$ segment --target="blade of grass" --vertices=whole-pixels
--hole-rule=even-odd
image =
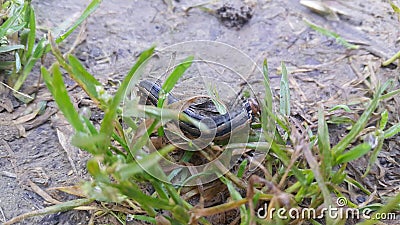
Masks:
[[[399,51],[389,59],[383,62],[382,65],[383,66],[387,66],[394,62],[395,60],[400,59],[400,51]]]
[[[29,218],[42,215],[53,214],[60,212],[68,211],[78,207],[80,206],[87,205],[94,201],[94,199],[75,199],[77,200],[73,200],[59,204],[36,210],[20,215],[9,220],[2,224],[5,225],[9,225],[14,224],[27,218]]]
[[[106,102],[104,98],[100,98],[99,93],[99,88],[102,88],[102,84],[94,78],[94,76],[89,73],[79,61],[77,58],[72,55],[68,55],[68,60],[70,64],[72,71],[74,80],[79,84],[81,88],[83,88],[90,98],[96,101],[101,103],[103,107],[105,106],[107,102]]]
[[[114,129],[113,128],[113,122],[116,116],[116,110],[118,107],[125,93],[128,86],[139,67],[152,55],[154,51],[154,47],[152,47],[141,54],[139,58],[135,64],[128,73],[121,84],[120,88],[117,91],[114,97],[109,105],[109,107],[105,114],[100,128],[100,132],[104,134],[108,137],[109,137],[110,137]],[[110,144],[110,139],[108,138],[104,141]],[[137,81],[140,78],[136,76],[133,82]]]
[[[104,141],[105,135],[100,133],[96,134],[92,134],[89,136],[85,133],[77,133],[73,136],[72,140],[72,144],[96,156],[96,155],[100,155],[105,152],[99,150],[99,143],[101,143]]]
[[[342,164],[344,165],[341,165],[338,171],[334,172],[330,179],[333,184],[341,184],[345,179],[347,175],[346,175],[345,171],[347,164]]]
[[[156,224],[156,220],[155,218],[143,215],[130,215],[129,214],[130,218],[143,221],[148,222],[146,223]]]
[[[56,39],[56,43],[58,44],[67,38],[82,22],[98,8],[101,2],[101,0],[92,0],[90,4],[89,4],[81,15],[69,29],[68,29]]]
[[[133,199],[139,203],[149,214],[149,216],[155,217],[154,216],[156,215],[156,211],[153,209],[158,209],[171,210],[175,207],[168,201],[163,199],[150,197],[143,193],[139,187],[133,182],[126,180],[128,181],[123,181],[118,184],[110,184],[120,190],[122,194],[123,194]]]
[[[26,46],[22,45],[7,45],[5,46],[1,46],[0,49],[0,53],[8,52],[20,49],[22,49]]]
[[[238,178],[242,178],[244,174],[246,167],[248,164],[248,160],[247,159],[243,160],[240,164],[238,169],[237,176]]]
[[[215,84],[207,84],[206,82],[206,89],[207,93],[211,98],[211,100],[215,106],[218,113],[222,115],[227,113],[228,112],[226,107],[222,101],[220,97],[218,92],[215,87]]]
[[[12,28],[17,20],[22,16],[23,8],[25,7],[21,6],[17,8],[14,14],[2,23],[0,27],[0,38],[15,32],[23,28],[25,25],[24,23],[17,25],[17,27]]]
[[[97,182],[103,182],[105,183],[110,181],[109,177],[105,170],[101,168],[100,167],[100,159],[95,157],[90,159],[87,162],[87,169],[90,174],[94,179]]]
[[[382,100],[390,98],[398,94],[400,94],[400,89],[396,89],[398,90],[395,90],[381,96],[380,100]]]
[[[324,117],[323,109],[321,107],[318,112],[318,147],[320,152],[322,156],[322,165],[321,171],[324,177],[327,178],[330,176],[332,169],[332,153],[330,147],[329,133],[327,124]]]
[[[27,13],[29,13],[29,18],[28,23],[29,27],[29,31],[27,43],[27,48],[25,52],[26,55],[24,57],[25,59],[29,59],[33,53],[36,36],[36,22],[35,13],[33,8],[30,3],[29,1],[28,3],[28,9]]]
[[[166,98],[168,94],[173,88],[176,84],[178,80],[182,77],[184,73],[191,65],[194,57],[192,56],[187,57],[183,62],[176,66],[174,70],[172,72],[167,78],[162,87],[159,94],[159,99],[157,103],[157,107],[162,108],[163,108],[164,103]],[[164,132],[163,127],[160,127],[158,131],[158,135],[160,136],[164,136]]]
[[[400,21],[400,8],[391,1],[389,1],[390,4],[394,12],[398,15]]]
[[[345,110],[345,111],[350,113],[352,110],[346,105],[337,105],[335,106],[330,109],[329,108],[329,112],[333,112],[333,111],[341,109]]]
[[[265,137],[267,141],[273,140],[273,135],[276,128],[275,121],[273,117],[267,115],[271,115],[273,111],[273,98],[271,89],[270,84],[269,74],[268,63],[266,59],[265,59],[263,63],[263,81],[265,92],[265,97],[263,102],[261,102],[262,109],[261,111],[261,115],[262,129]]]
[[[236,190],[231,181],[222,176],[220,179],[228,188],[228,190],[231,196],[234,201],[238,201],[243,200],[243,199],[239,192]],[[241,221],[244,223],[242,224],[246,224],[248,223],[250,218],[249,218],[247,213],[246,212],[246,207],[243,203],[243,205],[240,205],[240,209]]]
[[[14,85],[14,89],[17,90],[19,90],[26,79],[27,77],[30,73],[38,59],[40,59],[44,53],[45,48],[47,44],[47,42],[45,38],[42,38],[35,47],[33,51],[33,53],[24,66],[22,73],[20,76],[18,76],[17,80]]]
[[[362,143],[353,148],[347,152],[344,153],[340,155],[336,158],[335,165],[349,162],[359,158],[367,153],[371,150],[371,145],[368,143]]]
[[[52,94],[58,106],[63,106],[59,108],[63,113],[65,117],[68,121],[74,128],[76,130],[81,132],[85,132],[85,129],[81,121],[78,113],[74,107],[71,101],[65,86],[58,64],[54,64],[52,69],[53,77],[52,77],[45,67],[41,67],[42,76],[48,88]]]
[[[281,114],[286,116],[290,116],[290,92],[288,78],[287,70],[285,65],[284,62],[281,62],[282,74],[282,76],[280,84],[280,112]]]
[[[290,162],[290,160],[287,154],[285,147],[283,146],[277,145],[274,141],[271,145],[271,151],[276,154],[277,158],[282,161],[283,164],[287,167],[289,166]],[[294,165],[291,169],[293,174],[298,180],[302,185],[306,185],[307,181],[302,171],[301,171],[295,166]]]
[[[313,23],[305,19],[304,20],[304,21],[309,27],[318,32],[328,37],[335,38],[337,43],[338,43],[349,49],[358,49],[359,47],[358,45],[354,45],[349,43],[338,34],[332,31],[330,31]]]
[[[384,130],[388,121],[388,119],[389,115],[387,110],[385,110],[385,111],[381,113],[381,119],[379,123],[379,130],[382,131]]]
[[[201,130],[207,130],[208,127],[202,122],[192,118],[186,114],[177,110],[165,108],[161,108],[145,105],[147,106],[139,105],[136,101],[131,101],[126,103],[124,107],[124,116],[143,117],[148,116],[155,119],[160,120],[166,121],[173,120],[177,120],[189,123],[193,125]]]
[[[349,133],[337,144],[332,148],[332,152],[333,152],[335,158],[337,158],[356,137],[362,130],[365,127],[368,120],[377,107],[379,103],[380,97],[381,97],[383,92],[384,92],[391,82],[392,81],[388,81],[383,84],[383,85],[379,87],[374,96],[370,104],[367,108],[363,113],[359,119],[353,126],[353,127]]]
[[[371,195],[371,192],[360,183],[354,179],[348,176],[344,179],[347,183],[348,183],[352,185],[353,185],[358,188],[362,191],[367,195]]]
[[[174,70],[172,72],[168,77],[162,86],[162,88],[159,95],[159,100],[157,104],[157,107],[161,108],[163,105],[167,95],[173,88],[176,84],[178,80],[182,77],[184,73],[191,65],[194,57],[190,56],[183,61],[183,62],[176,66]]]
[[[384,132],[384,137],[385,139],[390,138],[399,133],[400,133],[400,123],[398,123],[394,125],[385,131]]]
[[[384,134],[382,130],[379,130],[375,132],[378,134],[378,137],[373,137],[378,139],[377,142],[377,144],[371,154],[369,160],[368,165],[362,177],[366,177],[372,167],[377,161],[378,155],[379,153],[382,149],[384,142]]]
[[[144,172],[143,171],[143,169],[146,170],[151,167],[158,163],[162,158],[163,160],[163,156],[170,152],[174,150],[176,148],[172,145],[167,145],[167,146],[146,156],[145,158],[137,160],[137,162],[123,165],[118,168],[114,173],[117,176],[119,180],[126,180],[136,174]]]
[[[160,180],[155,180],[151,179],[150,181],[155,190],[160,198],[163,199],[167,200],[169,198],[168,195],[164,189],[163,185],[161,184],[164,184],[158,181]]]
[[[18,52],[16,52],[15,55],[15,72],[18,73],[21,71],[22,66],[20,57]]]

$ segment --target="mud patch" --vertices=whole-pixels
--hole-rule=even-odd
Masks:
[[[245,24],[249,22],[253,15],[253,10],[251,7],[247,6],[240,6],[240,8],[236,8],[232,5],[226,4],[216,10],[216,14],[217,16],[226,27],[234,28],[238,29],[242,28]]]

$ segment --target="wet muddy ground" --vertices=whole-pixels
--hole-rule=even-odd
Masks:
[[[234,2],[238,5],[246,5],[252,8],[250,20],[245,10],[236,24],[224,21],[224,12],[220,11],[217,15],[197,8],[187,9],[205,1],[173,1],[172,6],[161,0],[147,1],[132,1],[112,0],[104,1],[98,9],[87,21],[81,43],[75,49],[74,53],[103,84],[118,83],[130,69],[140,52],[156,44],[160,49],[182,41],[201,40],[210,40],[226,43],[239,49],[249,56],[260,65],[267,57],[271,71],[271,78],[279,75],[279,68],[281,61],[285,62],[289,71],[292,99],[292,114],[309,121],[315,121],[315,112],[318,104],[322,103],[327,107],[339,104],[350,104],[363,102],[363,96],[371,96],[368,85],[373,86],[390,78],[395,79],[395,85],[399,87],[399,69],[394,65],[384,68],[379,64],[390,57],[400,49],[400,22],[386,1],[326,1],[341,10],[337,17],[320,15],[301,5],[298,0],[256,1]],[[41,117],[41,122],[27,127],[28,120],[17,126],[11,125],[10,120],[17,119],[33,105],[26,106],[13,100],[14,111],[10,113],[4,110],[0,114],[0,205],[2,221],[29,211],[46,207],[47,203],[33,189],[35,184],[45,190],[52,187],[72,185],[84,179],[88,179],[85,170],[85,160],[89,157],[86,153],[67,145],[71,132],[42,84],[36,104],[43,99],[48,100],[45,117]],[[40,27],[44,29],[55,27],[64,21],[75,18],[87,4],[80,1],[57,1],[33,1]],[[384,181],[379,180],[378,188],[388,196],[394,195],[399,178],[400,139],[398,136],[386,143],[379,159],[384,167],[391,158],[395,160],[386,171],[388,175]],[[68,212],[24,220],[21,224],[86,224],[91,216],[86,212]],[[324,36],[309,28],[305,23],[305,19],[335,32],[352,43],[360,45],[359,50],[348,50],[333,39]],[[77,106],[91,106],[85,100],[85,94],[70,80],[66,79],[66,83]],[[391,123],[399,122],[399,98],[387,107],[392,114]],[[36,69],[25,86],[25,91],[29,90],[29,85],[36,85],[38,74]],[[221,9],[222,2],[203,5],[212,10]],[[253,83],[256,89],[261,78],[248,76],[248,81]],[[279,79],[272,79],[274,94],[278,93]],[[69,197],[51,190],[53,197],[63,200]],[[75,34],[62,48],[68,48],[74,41]],[[92,119],[101,119],[101,111],[93,114]],[[377,181],[374,177],[367,180],[373,187]],[[52,58],[48,56],[47,66],[52,63]],[[242,26],[244,17],[249,21]],[[365,165],[361,162],[352,167]]]

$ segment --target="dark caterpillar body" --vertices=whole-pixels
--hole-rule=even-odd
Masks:
[[[260,109],[256,100],[249,98],[244,101],[241,107],[235,109],[225,114],[221,115],[217,115],[211,116],[203,115],[197,112],[190,106],[182,111],[188,116],[196,120],[201,121],[211,129],[215,129],[215,135],[214,140],[222,140],[228,138],[233,130],[240,128],[249,124],[254,120],[254,118],[260,114]],[[147,102],[153,105],[157,105],[158,101],[159,94],[161,90],[161,86],[155,83],[146,80],[139,82],[139,90],[141,95],[146,98]],[[184,122],[180,121],[179,125],[183,131],[190,135],[194,137],[198,137],[201,135],[201,131],[196,127],[189,123]],[[168,94],[166,100],[169,105],[178,101],[180,101],[171,94]]]

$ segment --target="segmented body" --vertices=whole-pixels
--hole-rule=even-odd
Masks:
[[[257,103],[254,99],[249,98],[244,101],[241,107],[236,108],[225,114],[221,115],[216,115],[210,116],[201,114],[191,107],[184,109],[183,112],[188,116],[196,120],[201,121],[211,129],[215,129],[215,135],[214,140],[220,140],[228,138],[233,130],[249,125],[253,121],[255,116],[259,115],[260,111],[259,107]],[[157,105],[160,92],[161,92],[161,86],[157,84],[150,81],[144,80],[139,83],[139,89],[142,96],[146,98],[147,102],[153,105]],[[186,133],[194,137],[198,137],[202,134],[199,129],[191,124],[181,121],[180,124],[181,129]],[[168,94],[166,98],[167,103],[170,104],[180,101],[171,94]]]

